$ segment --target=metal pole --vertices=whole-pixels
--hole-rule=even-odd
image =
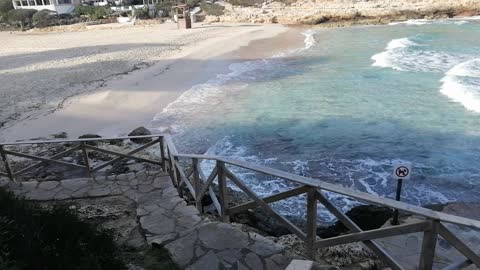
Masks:
[[[4,151],[4,146],[2,145],[0,145],[0,155],[4,163],[4,166],[8,176],[11,181],[14,181],[14,175],[9,164],[6,153]]]
[[[398,179],[397,185],[396,196],[396,201],[400,201],[401,197],[401,192],[403,179]],[[398,218],[399,214],[399,210],[395,208],[393,218],[391,224],[394,225],[398,225],[399,223]]]

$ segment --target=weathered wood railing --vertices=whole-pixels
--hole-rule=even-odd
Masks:
[[[448,265],[445,269],[457,269],[473,264],[480,267],[480,256],[476,253],[443,224],[445,223],[471,227],[480,230],[480,221],[447,214],[377,196],[317,180],[254,164],[232,160],[222,157],[179,153],[169,135],[158,134],[156,135],[127,137],[19,142],[11,143],[0,143],[0,155],[6,171],[0,171],[0,176],[5,176],[15,181],[16,177],[31,170],[51,163],[74,168],[83,168],[88,176],[95,177],[96,172],[114,163],[124,159],[131,159],[161,166],[163,170],[168,172],[180,195],[183,196],[183,191],[187,190],[193,198],[198,209],[202,212],[202,199],[206,196],[210,197],[218,213],[224,222],[229,222],[231,215],[250,209],[261,207],[280,223],[305,242],[308,257],[313,257],[317,248],[355,242],[362,242],[393,269],[405,269],[374,240],[381,238],[419,232],[424,232],[419,264],[419,269],[432,269],[437,239],[439,235],[465,256],[465,260]],[[364,231],[325,196],[325,190],[361,201],[399,210],[425,218],[420,222]],[[227,165],[287,180],[296,183],[297,187],[265,197],[260,197],[229,169]],[[268,204],[297,196],[306,193],[307,203],[307,224],[305,232],[276,211]],[[349,234],[321,240],[316,234],[317,224],[317,206],[319,202],[350,230]],[[48,157],[31,155],[7,149],[13,146],[33,144],[59,144],[71,144],[71,148]],[[133,139],[142,139],[151,137],[152,141],[142,145],[126,153],[122,153],[96,147],[91,142]],[[245,193],[252,200],[231,207],[226,181],[230,181]],[[9,155],[35,160],[39,162],[15,172],[10,166]],[[89,156],[90,150],[119,156],[92,167]],[[157,144],[160,150],[159,161],[133,155]],[[85,164],[77,164],[59,160],[61,158],[80,150]],[[216,164],[207,177],[199,163],[205,159]],[[213,191],[212,184],[216,179],[218,184],[218,192]],[[192,165],[188,172],[182,166],[186,162]]]
[[[56,164],[71,168],[84,169],[87,176],[95,179],[95,173],[113,164],[122,160],[128,159],[160,166],[165,170],[165,158],[163,154],[164,145],[163,135],[146,135],[144,136],[137,136],[106,138],[93,138],[66,140],[23,141],[10,143],[0,143],[0,156],[4,164],[5,171],[0,171],[0,176],[5,176],[14,182],[17,177],[34,169],[51,164]],[[9,147],[35,145],[40,144],[56,144],[69,145],[70,148],[54,155],[50,156],[41,156],[10,150]],[[101,142],[106,142],[126,140],[127,139],[138,139],[142,140],[150,139],[151,141],[141,145],[127,153],[123,153],[97,147],[94,143]],[[13,170],[9,161],[9,156],[15,156],[39,162],[17,171]],[[152,160],[147,158],[135,156],[137,153],[159,144],[160,160]],[[110,155],[117,156],[117,157],[94,166],[91,162],[90,154],[95,151]],[[80,164],[59,160],[76,152],[80,152],[84,164]]]
[[[480,268],[480,256],[476,253],[442,223],[454,224],[480,229],[480,221],[447,214],[377,196],[321,181],[254,164],[228,159],[223,157],[188,154],[179,154],[174,144],[169,136],[165,136],[165,155],[168,160],[167,168],[180,194],[186,189],[194,199],[197,208],[202,211],[201,203],[204,196],[210,196],[217,211],[224,222],[229,222],[231,215],[250,209],[261,207],[280,223],[305,242],[308,257],[313,257],[317,248],[326,247],[355,242],[362,242],[369,248],[392,269],[405,269],[378,244],[373,240],[381,238],[420,232],[424,232],[419,264],[419,269],[432,269],[438,234],[442,237],[466,257],[465,261],[457,262],[450,265],[444,269],[456,269],[473,264]],[[324,191],[336,193],[364,202],[380,205],[422,217],[425,220],[415,223],[364,231],[325,196]],[[230,170],[227,166],[242,168],[255,172],[276,177],[297,183],[298,187],[265,197],[260,197]],[[307,203],[307,224],[305,232],[280,214],[268,204],[306,193]],[[350,230],[349,234],[321,240],[316,234],[317,226],[317,209],[318,201]],[[230,206],[227,184],[229,180],[245,193],[252,200],[235,206]],[[204,160],[209,160],[216,164],[212,171],[207,178],[199,163]],[[191,169],[187,173],[181,165],[180,159],[187,159],[191,165]],[[218,183],[218,199],[212,188],[212,184],[216,179]]]

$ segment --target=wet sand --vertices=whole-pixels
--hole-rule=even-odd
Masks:
[[[203,83],[217,74],[228,73],[228,67],[231,63],[268,57],[290,49],[303,47],[303,37],[300,29],[292,29],[279,25],[195,25],[199,38],[182,47],[171,50],[162,57],[162,53],[152,56],[150,65],[128,73],[104,79],[99,87],[88,91],[64,91],[74,96],[59,104],[53,112],[40,108],[14,124],[4,126],[0,132],[0,141],[10,141],[40,137],[46,137],[51,134],[66,131],[71,138],[88,133],[95,133],[104,136],[113,136],[125,134],[134,128],[140,126],[148,126],[153,117],[169,104],[194,85]],[[23,69],[28,59],[10,57],[11,63]],[[80,77],[88,74],[84,74],[71,64]],[[59,61],[69,62],[68,55]],[[96,55],[90,55],[94,61]],[[147,30],[143,35],[150,35]],[[176,41],[182,40],[180,35]],[[54,55],[59,59],[63,56]],[[89,83],[88,76],[85,83]],[[63,71],[68,71],[68,66]],[[140,40],[141,35],[137,34]]]

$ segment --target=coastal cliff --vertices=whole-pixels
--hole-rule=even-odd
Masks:
[[[206,20],[212,22],[278,23],[287,24],[324,24],[335,26],[358,24],[381,24],[412,19],[439,19],[457,16],[472,16],[480,14],[480,1],[474,0],[301,0],[297,1],[293,0],[266,1],[260,0],[232,0],[228,2],[216,2],[225,7],[223,15],[217,16],[207,16]]]

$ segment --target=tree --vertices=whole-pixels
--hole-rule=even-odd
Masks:
[[[37,10],[29,9],[19,9],[15,10],[16,9],[8,11],[7,16],[8,21],[12,24],[16,24],[20,25],[22,32],[26,25],[31,25],[32,23],[32,19],[33,15],[37,12]]]
[[[111,9],[107,7],[95,6],[90,6],[80,5],[75,8],[74,13],[80,16],[88,16],[88,18],[92,20],[96,20],[104,18],[108,18],[111,14],[112,13]]]
[[[58,20],[56,12],[49,10],[44,9],[39,11],[33,15],[32,20],[34,26],[37,27],[45,27],[49,26],[54,25],[57,20]]]
[[[0,21],[2,20],[1,18],[6,18],[7,13],[14,8],[11,0],[0,0]]]
[[[174,6],[174,1],[172,0],[161,0],[156,4],[156,8],[161,15],[161,17],[167,17],[169,16],[172,9],[172,6]]]

